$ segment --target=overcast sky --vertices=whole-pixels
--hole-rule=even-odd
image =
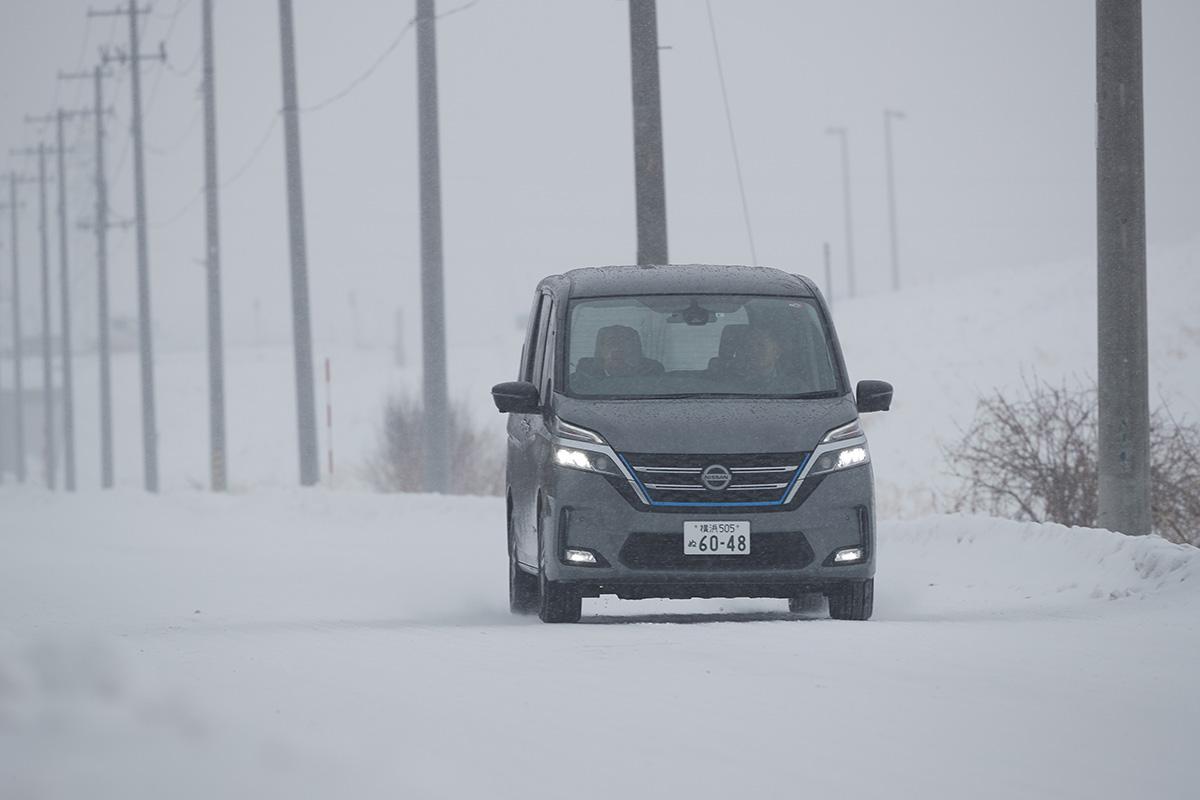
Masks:
[[[838,150],[827,126],[849,126],[858,282],[863,293],[886,292],[889,278],[882,111],[891,106],[908,114],[895,128],[901,259],[905,281],[925,282],[1024,265],[1094,258],[1094,3],[1089,0],[859,0],[712,0],[759,262],[821,277],[821,243],[831,242],[843,292],[844,241]],[[451,345],[483,338],[525,312],[536,279],[572,266],[632,261],[634,252],[628,14],[624,0],[482,0],[438,23],[447,287]],[[315,336],[320,344],[358,336],[387,344],[398,308],[414,336],[419,322],[414,38],[410,33],[363,83],[337,102],[301,116]],[[223,247],[227,325],[231,341],[287,340],[290,324],[277,17],[274,0],[217,0],[218,97]],[[203,346],[201,160],[198,93],[199,0],[161,0],[144,24],[148,49],[165,40],[169,67],[145,66],[148,186],[155,317],[163,347]],[[707,17],[703,0],[659,0],[670,253],[673,262],[751,262]],[[1144,5],[1149,238],[1152,250],[1195,238],[1200,231],[1200,115],[1198,111],[1200,4],[1190,0],[1147,0]],[[5,169],[34,170],[34,162],[7,152],[53,134],[22,116],[90,104],[90,84],[56,82],[58,69],[91,68],[102,46],[125,46],[128,28],[115,19],[86,19],[87,1],[3,0],[0,46],[0,140]],[[295,0],[301,105],[312,106],[343,91],[386,50],[413,14],[413,2]],[[113,110],[108,151],[114,214],[131,215],[128,80],[120,75],[107,83]],[[92,130],[81,122],[68,127],[71,217],[81,219],[91,213]],[[125,315],[135,308],[132,236],[113,233],[113,306]],[[36,195],[26,186],[22,234],[27,308],[35,305]],[[85,332],[94,263],[92,239],[77,231],[71,245]],[[461,4],[439,0],[441,12]]]

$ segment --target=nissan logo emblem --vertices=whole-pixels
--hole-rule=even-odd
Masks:
[[[723,491],[729,486],[732,480],[732,472],[726,467],[719,464],[715,464],[707,467],[701,473],[701,482],[708,489],[714,491]]]

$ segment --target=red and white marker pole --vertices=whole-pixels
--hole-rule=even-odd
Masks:
[[[331,370],[330,359],[326,356],[325,361],[326,407],[327,445],[327,467],[330,478],[332,478],[334,471],[333,438],[332,431],[332,409],[331,386]]]

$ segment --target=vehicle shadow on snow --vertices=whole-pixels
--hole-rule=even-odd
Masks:
[[[824,615],[796,614],[785,612],[732,612],[710,613],[675,613],[667,612],[648,614],[601,614],[592,616],[584,615],[578,624],[614,625],[640,623],[679,624],[685,625],[730,622],[793,622],[814,621],[829,618]]]

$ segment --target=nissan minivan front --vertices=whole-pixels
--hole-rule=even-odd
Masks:
[[[582,598],[610,594],[623,598],[780,597],[798,611],[812,595],[825,595],[835,619],[868,619],[872,613],[875,560],[874,492],[869,450],[858,414],[890,407],[892,386],[879,381],[861,381],[852,392],[827,306],[811,281],[772,268],[697,266],[584,268],[544,279],[537,288],[517,381],[493,387],[498,410],[508,413],[507,500],[510,603],[514,613],[537,613],[547,622],[578,621]]]

